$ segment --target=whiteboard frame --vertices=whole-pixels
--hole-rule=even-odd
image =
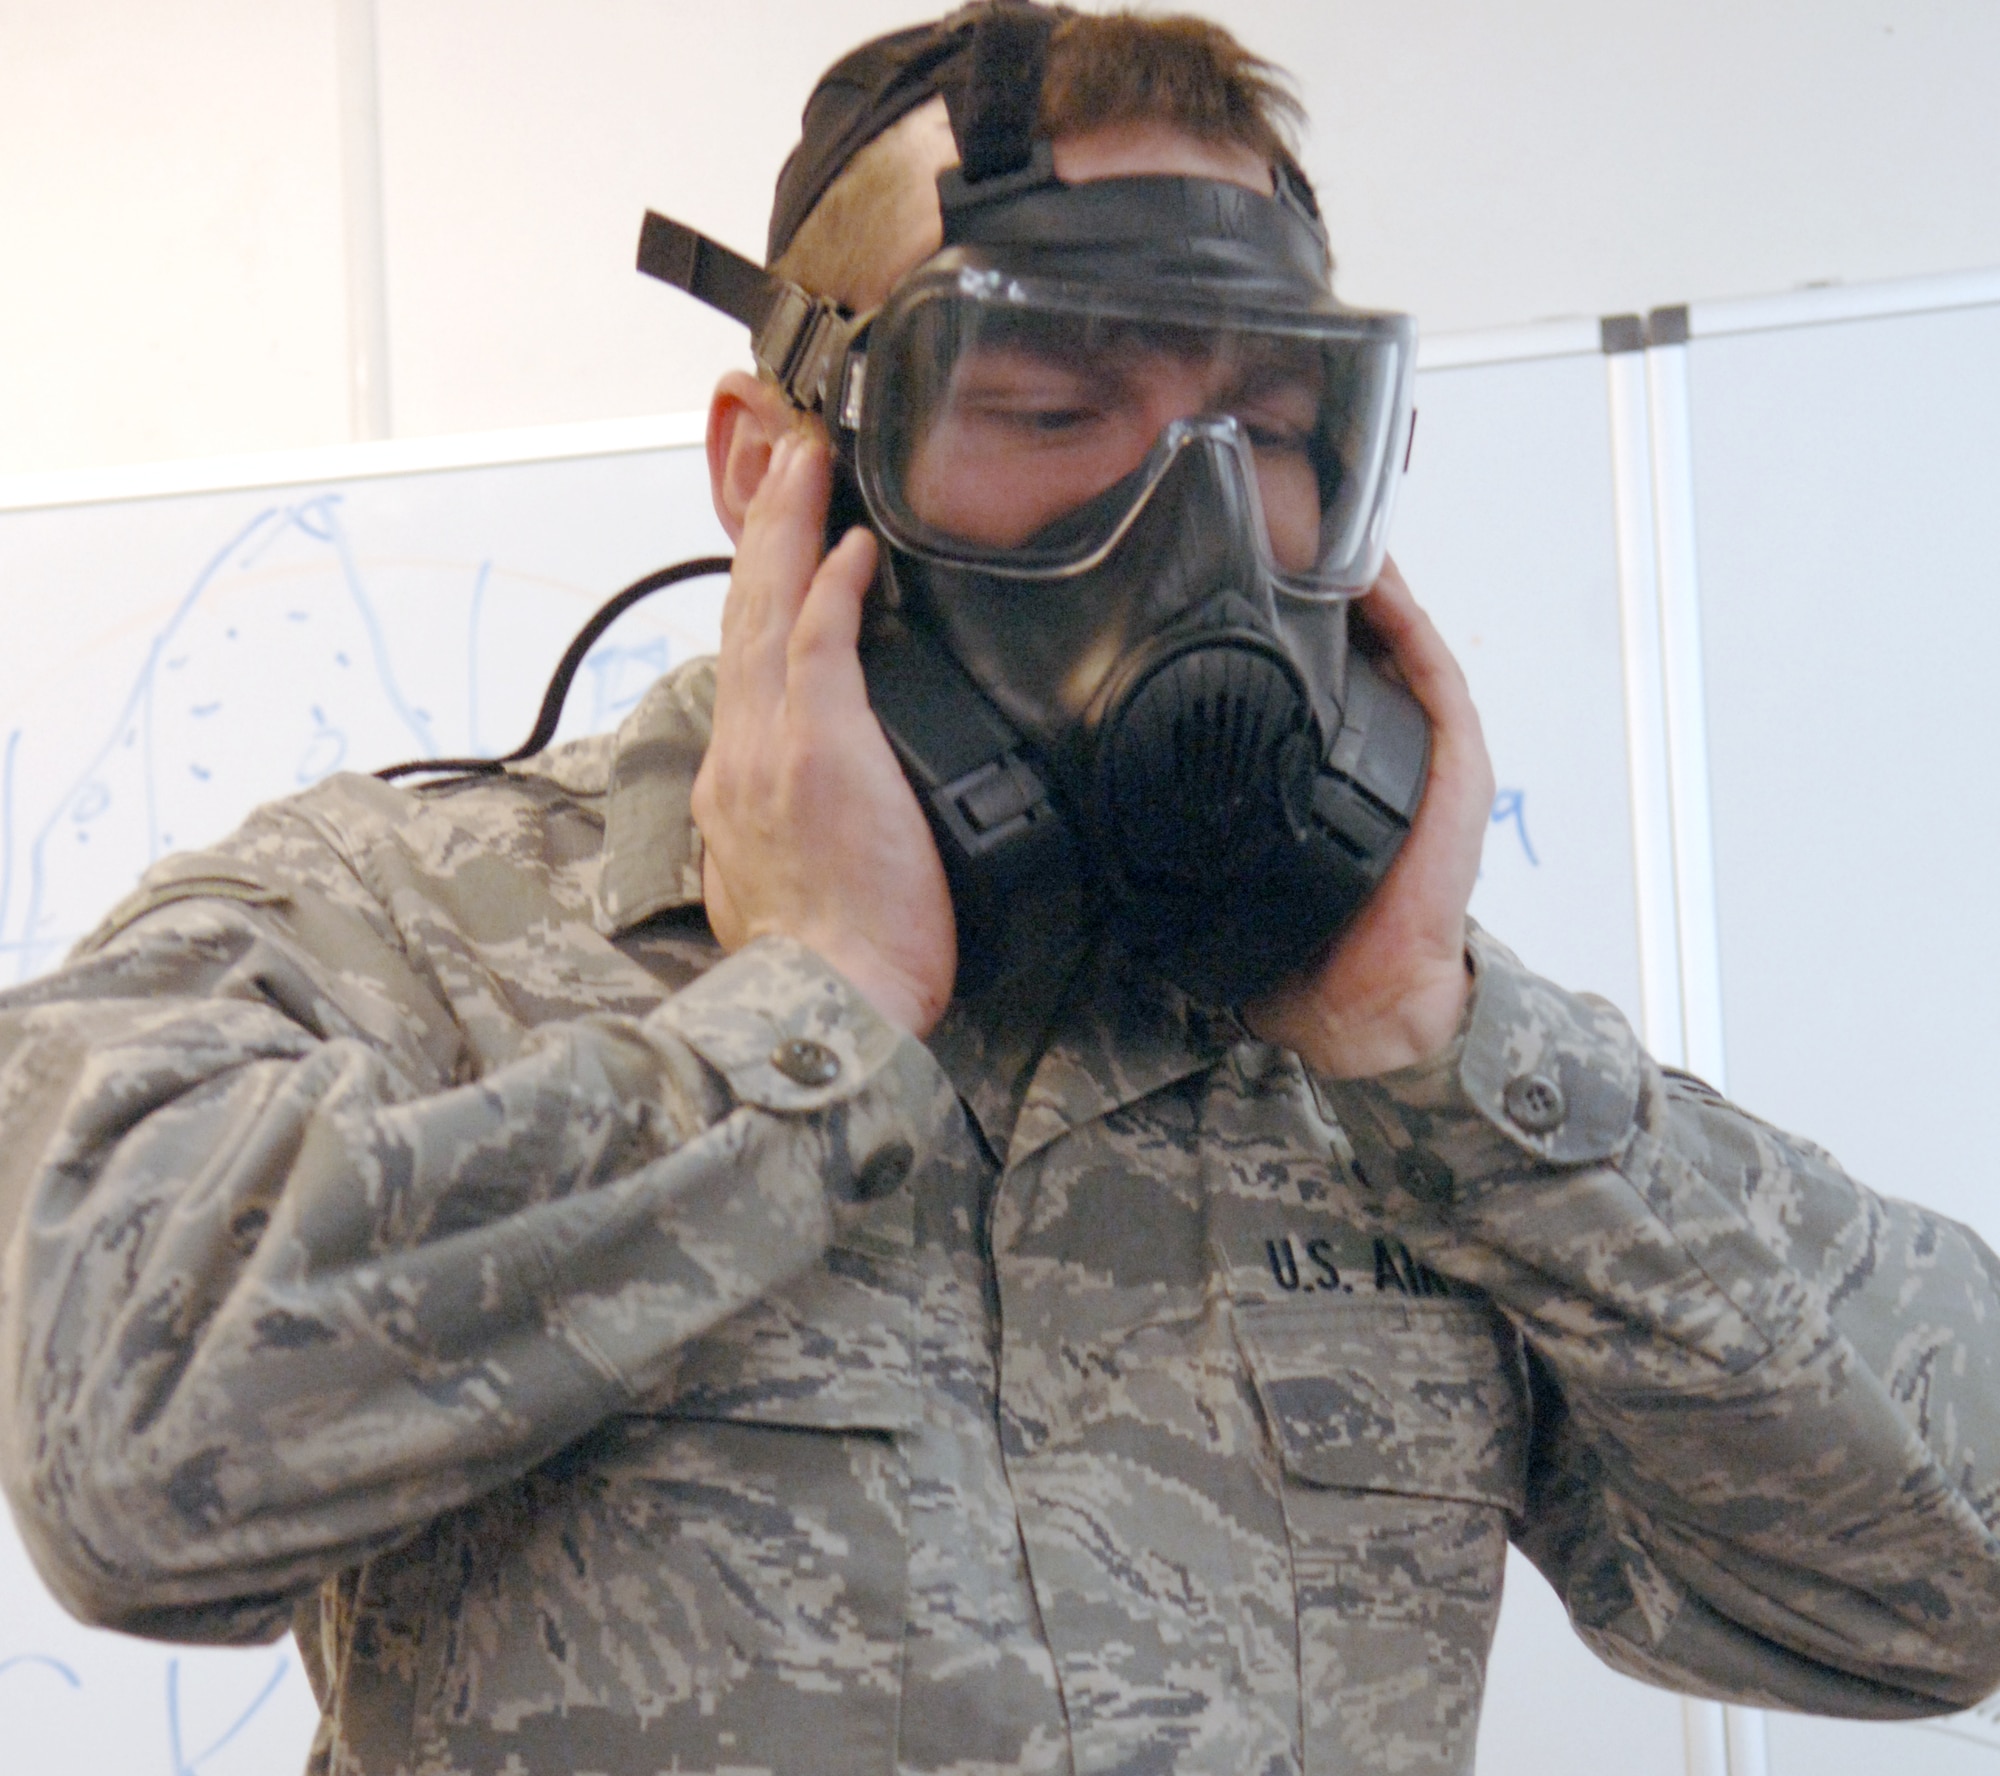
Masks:
[[[1694,339],[2000,304],[2000,266],[1913,278],[1848,285],[1816,285],[1779,295],[1691,302],[1687,307],[1689,338]]]
[[[707,430],[705,411],[457,435],[373,441],[171,462],[0,477],[0,512],[8,512],[509,465],[619,455],[703,444]]]

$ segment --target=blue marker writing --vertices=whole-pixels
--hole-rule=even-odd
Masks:
[[[1539,867],[1539,859],[1530,839],[1525,823],[1525,790],[1505,788],[1496,791],[1489,822],[1494,825],[1513,824],[1523,851],[1532,867]]]

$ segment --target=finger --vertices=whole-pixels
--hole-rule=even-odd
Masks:
[[[1396,874],[1455,879],[1476,867],[1493,795],[1493,773],[1478,713],[1462,668],[1392,562],[1388,562],[1365,602],[1365,617],[1386,646],[1431,723],[1432,751],[1429,776],[1410,839],[1394,866]]]
[[[1388,560],[1371,590],[1355,608],[1384,646],[1408,685],[1436,724],[1456,729],[1478,721],[1468,684],[1458,663],[1428,615],[1423,610],[1392,560]]]
[[[789,433],[747,512],[739,564],[748,558],[739,663],[746,687],[759,699],[774,699],[783,695],[787,645],[823,552],[823,534],[831,481],[829,457],[824,441],[802,430]]]
[[[732,726],[740,695],[749,695],[744,676],[744,655],[747,639],[764,621],[762,609],[771,569],[769,554],[770,507],[765,493],[784,477],[797,445],[789,432],[772,445],[762,477],[748,507],[721,614],[716,673],[715,729],[718,737]]]
[[[857,690],[865,697],[858,659],[858,643],[866,596],[873,580],[877,558],[877,540],[865,528],[851,528],[819,567],[791,636],[788,653],[791,694],[808,706],[819,704],[828,696],[851,697]]]
[[[744,524],[721,616],[721,633],[725,648],[739,640],[745,625],[753,620],[765,580],[763,572],[774,489],[786,475],[797,447],[794,434],[789,432],[780,437],[770,448],[763,474],[744,514]]]

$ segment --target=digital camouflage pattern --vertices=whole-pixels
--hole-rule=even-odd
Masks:
[[[698,667],[661,683],[618,736],[558,751],[507,777],[413,792],[347,776],[259,813],[230,841],[162,865],[60,972],[0,1000],[0,1220],[13,1221],[0,1322],[5,1483],[44,1577],[78,1614],[136,1632],[234,1642],[295,1631],[327,1711],[312,1763],[321,1776],[651,1776],[655,1772],[1443,1773],[1468,1770],[1509,1534],[1549,1574],[1591,1645],[1628,1672],[1746,1701],[1891,1717],[1964,1707],[2000,1681],[1995,1260],[1961,1227],[1859,1189],[1827,1158],[1649,1063],[1613,1010],[1546,985],[1481,936],[1473,1010],[1447,1056],[1384,1080],[1332,1083],[1100,953],[990,1006],[957,1006],[927,1048],[895,1032],[808,951],[770,940],[723,960],[703,925],[687,794],[706,736],[710,678]]]

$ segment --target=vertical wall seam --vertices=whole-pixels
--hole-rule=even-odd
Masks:
[[[350,436],[356,442],[387,438],[393,434],[389,376],[389,332],[379,68],[375,0],[335,0],[347,325],[347,371]]]
[[[1603,326],[1610,413],[1645,1042],[1657,1059],[1687,1068],[1726,1090],[1719,943],[1696,547],[1686,307],[1654,310],[1648,317],[1606,317]],[[1688,1776],[1769,1776],[1767,1720],[1760,1710],[1683,1698],[1684,1751]]]
[[[1708,754],[1694,491],[1687,307],[1657,308],[1647,318],[1646,374],[1664,698],[1672,816],[1676,916],[1686,1067],[1721,1090],[1727,1090],[1713,817]],[[1769,1776],[1766,1715],[1758,1709],[1727,1705],[1720,1708],[1726,1776]]]

